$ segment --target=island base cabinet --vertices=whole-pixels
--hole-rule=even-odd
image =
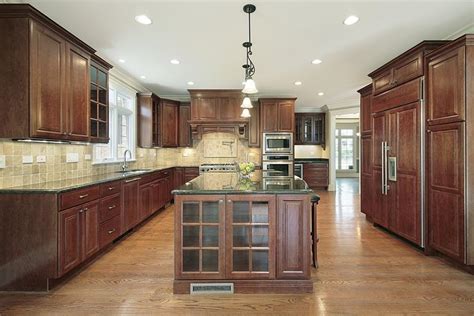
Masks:
[[[189,293],[191,283],[233,283],[235,293],[311,293],[313,288],[310,278],[310,237],[309,196],[305,194],[295,195],[255,194],[221,195],[177,195],[175,199],[175,270],[174,293],[179,294]]]

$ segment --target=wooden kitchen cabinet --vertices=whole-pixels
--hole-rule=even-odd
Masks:
[[[277,242],[276,247],[278,252],[276,267],[277,267],[276,276],[279,279],[307,279],[310,275],[309,257],[311,252],[310,248],[309,239],[305,236],[309,236],[309,199],[303,198],[299,195],[282,195],[277,197]]]
[[[373,92],[374,96],[382,93],[423,75],[425,70],[424,63],[424,57],[430,52],[445,44],[450,41],[423,41],[417,45],[371,73],[368,76],[372,78]]]
[[[372,188],[373,184],[373,159],[372,136],[372,84],[370,84],[357,91],[361,94],[360,101],[360,122],[361,138],[360,143],[361,147],[360,151],[361,163],[360,181],[361,189],[361,212],[365,214],[370,221],[372,218],[372,212],[373,202],[372,198],[373,192]]]
[[[295,115],[294,111],[296,98],[275,99],[265,98],[259,98],[260,108],[260,124],[262,133],[269,132],[295,132]]]
[[[5,43],[13,43],[3,48],[0,66],[3,71],[0,77],[0,84],[3,88],[0,92],[0,97],[3,101],[0,106],[5,119],[0,129],[0,138],[27,139],[31,138],[76,141],[91,141],[90,103],[91,99],[90,73],[91,59],[95,52],[92,48],[48,18],[28,4],[5,4],[0,7],[0,35]]]
[[[148,183],[150,184],[140,185],[139,188],[139,220],[140,222],[149,216],[154,211],[153,194],[153,190],[154,188],[152,183]]]
[[[59,212],[58,218],[59,226],[59,275],[63,275],[96,253],[99,249],[99,224],[98,217],[99,205],[98,201],[89,203],[78,206]]]
[[[360,127],[361,135],[372,135],[372,84],[370,84],[357,91],[361,95],[360,100]]]
[[[245,120],[240,117],[240,106],[244,97],[240,90],[212,90],[190,89],[189,91],[191,98],[191,121],[194,123],[214,122],[212,123],[225,122],[245,122]]]
[[[321,145],[325,150],[325,113],[296,113],[295,116],[296,131],[295,144],[300,145]]]
[[[139,182],[140,178],[134,178],[129,180],[124,180],[122,187],[123,203],[123,207],[122,232],[126,232],[134,226],[139,222]]]
[[[466,96],[465,92],[466,72],[466,47],[461,46],[445,54],[439,55],[435,58],[429,58],[428,67],[428,77],[427,81],[428,87],[428,96],[427,119],[428,125],[441,124],[463,121],[465,120],[465,106]]]
[[[329,162],[308,162],[303,164],[303,178],[307,184],[311,188],[322,188],[327,190],[329,183]]]
[[[179,109],[179,147],[192,147],[192,143],[191,128],[189,122],[188,122],[191,118],[191,106],[189,102],[181,102]]]
[[[226,246],[225,250],[226,256],[226,278],[231,279],[275,279],[276,257],[276,197],[273,195],[226,195],[226,201],[225,222]]]
[[[140,93],[137,95],[138,123],[138,146],[143,148],[164,147],[178,147],[179,143],[178,133],[179,117],[179,102],[160,98],[152,93]]]
[[[199,176],[199,167],[186,167],[184,170],[184,179],[185,183],[190,181]]]
[[[249,109],[251,116],[249,119],[248,136],[248,146],[251,147],[259,148],[261,146],[260,143],[261,139],[260,122],[260,107],[258,103],[253,102],[253,108]]]
[[[108,72],[112,67],[112,66],[94,54],[91,58],[90,71],[90,141],[94,143],[108,143],[109,139],[109,77]]]

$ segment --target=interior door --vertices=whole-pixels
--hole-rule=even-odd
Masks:
[[[388,184],[390,188],[387,195],[388,200],[390,219],[389,228],[394,232],[407,239],[421,246],[421,216],[419,192],[420,151],[420,112],[421,104],[417,102],[411,104],[397,108],[389,112],[388,116],[389,126],[388,144],[389,146],[387,166],[389,170]]]
[[[383,142],[387,141],[386,135],[387,133],[387,120],[386,115],[383,111],[382,113],[378,113],[373,116],[373,147],[372,145],[373,153],[373,181],[372,185],[373,195],[373,202],[372,213],[374,222],[384,227],[388,228],[388,217],[387,200],[385,195],[382,191],[382,181],[383,173],[382,164],[383,166],[382,157],[383,159],[382,146]]]

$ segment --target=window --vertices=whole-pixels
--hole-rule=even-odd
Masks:
[[[132,160],[135,160],[136,110],[136,92],[115,80],[111,77],[109,89],[109,135],[110,139],[108,144],[96,144],[93,148],[93,159],[94,163],[112,163],[121,161],[125,150],[129,149],[132,153]]]
[[[356,157],[357,135],[356,137],[357,130],[356,132],[357,126],[342,126],[336,128],[336,139],[335,143],[336,151],[336,170],[345,170],[343,171],[351,170],[355,171]]]

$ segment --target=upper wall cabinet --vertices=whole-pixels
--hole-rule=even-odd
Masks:
[[[300,145],[321,145],[325,149],[325,113],[295,113],[296,131],[295,144]]]
[[[373,87],[373,94],[377,95],[385,91],[389,90],[413,79],[423,75],[424,71],[424,56],[435,49],[448,42],[449,41],[424,41],[419,44],[408,51],[401,55],[369,74],[372,79]]]
[[[179,147],[192,147],[191,128],[189,122],[191,118],[191,107],[189,102],[181,102],[179,109]]]
[[[295,104],[296,98],[259,98],[260,108],[260,127],[262,132],[295,132]]]
[[[160,98],[154,94],[150,93],[140,93],[137,98],[138,118],[138,146],[143,148],[162,147],[179,147],[179,133],[178,129],[179,119],[179,102]]]
[[[0,108],[4,119],[0,128],[0,138],[25,139],[30,138],[87,141],[91,140],[90,107],[91,96],[90,76],[91,58],[96,51],[28,4],[5,4],[0,6],[0,35],[3,44],[0,48],[0,67],[2,71],[0,75],[0,97],[2,101]],[[107,73],[109,64],[103,69]]]

